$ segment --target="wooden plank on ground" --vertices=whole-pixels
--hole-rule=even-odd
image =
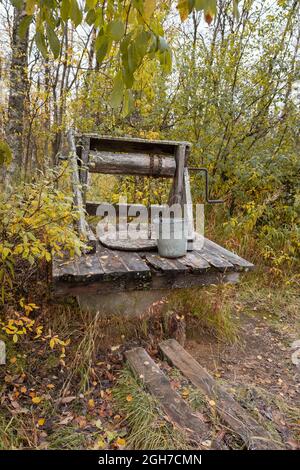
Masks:
[[[144,384],[150,393],[158,400],[168,417],[174,425],[186,433],[189,437],[189,439],[199,444],[208,437],[209,432],[207,426],[197,413],[193,412],[186,402],[182,399],[180,395],[172,389],[169,379],[166,376],[143,348],[138,347],[125,352],[126,358],[130,367],[136,375]]]
[[[230,394],[226,392],[204,368],[174,339],[169,339],[159,344],[159,348],[169,361],[182,372],[182,374],[190,380],[192,384],[216,402],[217,411],[222,419],[228,426],[228,427],[242,438],[249,449],[258,449],[262,450],[273,449],[281,449],[280,441],[275,442],[267,430],[253,418],[249,414]]]

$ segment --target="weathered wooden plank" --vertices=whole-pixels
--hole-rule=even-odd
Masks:
[[[126,275],[130,272],[120,257],[115,251],[111,250],[101,247],[99,251],[97,251],[98,258],[101,266],[104,272],[104,278],[114,279],[114,278]]]
[[[86,211],[89,215],[96,216],[98,207],[101,205],[104,211],[107,206],[108,211],[112,204],[116,212],[116,216],[118,217],[120,213],[127,215],[130,210],[130,217],[135,217],[132,215],[134,212],[138,215],[145,210],[145,206],[142,204],[124,204],[126,203],[111,204],[103,201],[99,202],[95,201],[86,201]],[[160,211],[164,211],[166,207],[165,205],[150,205],[148,208],[148,219],[152,218],[151,217],[151,210],[153,209],[157,213]]]
[[[207,262],[209,262],[212,267],[217,269],[223,272],[223,271],[234,270],[234,265],[226,259],[218,255],[212,250],[211,250],[204,247],[198,252]]]
[[[188,142],[184,142],[160,140],[151,140],[139,138],[135,138],[126,136],[122,137],[103,136],[95,134],[84,134],[90,137],[90,146],[91,150],[108,151],[119,152],[117,151],[128,152],[147,152],[175,155],[175,150],[178,145],[183,144],[188,147],[192,144]]]
[[[186,149],[185,145],[179,145],[176,149],[175,157],[176,163],[176,169],[169,199],[169,205],[178,204],[182,205],[183,201],[183,179],[184,175],[185,157],[186,157],[185,153]]]
[[[118,153],[103,151],[90,151],[89,156],[89,171],[93,173],[114,174],[122,174],[167,177],[173,177],[176,169],[176,163],[174,158],[162,155],[141,153]]]
[[[231,262],[234,265],[242,268],[245,270],[249,270],[254,268],[254,265],[250,262],[244,259],[233,252],[230,251],[221,246],[214,242],[208,239],[205,239],[204,243],[204,247],[224,258]]]
[[[211,399],[215,401],[217,410],[220,416],[229,427],[233,431],[241,437],[249,449],[280,449],[280,442],[274,442],[274,440],[267,430],[254,419],[230,394],[225,391],[201,365],[174,339],[169,339],[159,344],[160,349],[170,362],[182,372],[184,376],[188,378],[194,386],[198,388]]]
[[[78,271],[77,265],[75,259],[67,260],[63,260],[56,258],[54,258],[52,262],[52,278],[54,282],[61,281],[73,281],[76,275],[77,277]]]
[[[187,220],[188,228],[188,240],[194,240],[195,232],[194,228],[193,211],[193,206],[191,193],[190,182],[189,174],[188,169],[187,167],[184,168],[183,181],[183,201],[182,201],[186,212],[185,216]]]
[[[74,133],[72,129],[70,129],[67,134],[69,149],[69,160],[71,165],[72,173],[72,182],[74,202],[75,207],[78,213],[78,217],[77,226],[79,234],[86,240],[87,238],[86,222],[84,212],[83,202],[81,188],[81,184],[79,178],[76,149],[75,142]]]
[[[148,390],[159,402],[173,424],[187,435],[189,439],[201,446],[201,442],[207,438],[209,434],[208,427],[202,420],[197,413],[193,412],[186,402],[181,398],[179,394],[172,389],[169,379],[166,376],[143,348],[138,347],[125,352],[126,359],[130,367],[139,379],[145,386]]]
[[[157,254],[147,253],[143,253],[142,255],[152,267],[163,272],[164,273],[172,273],[174,274],[188,271],[188,267],[181,263],[180,263],[179,259],[169,259],[161,257]]]
[[[168,274],[151,270],[151,278],[148,280],[139,280],[135,279],[131,272],[116,275],[116,276],[106,274],[104,277],[105,282],[84,282],[84,278],[79,279],[75,277],[66,282],[61,278],[57,278],[53,279],[53,284],[56,295],[64,295],[75,296],[81,294],[104,294],[114,292],[120,292],[136,290],[164,290],[168,292],[173,289],[200,287],[229,283],[234,284],[239,281],[239,273],[233,272],[224,273],[210,270],[204,273],[194,274],[190,272],[178,273],[174,276],[172,273]]]
[[[81,161],[80,170],[80,179],[82,186],[82,191],[83,203],[85,206],[86,200],[86,196],[88,184],[88,162],[89,158],[90,142],[90,138],[87,136],[83,136],[81,140],[81,148],[80,157]]]
[[[83,281],[84,282],[92,282],[104,280],[105,276],[104,270],[103,270],[102,266],[99,261],[98,254],[94,253],[95,254],[90,254],[80,257],[77,261],[77,266],[78,272],[76,278],[77,282]]]
[[[194,251],[190,252],[188,252],[185,256],[180,258],[180,262],[190,268],[195,273],[203,272],[207,271],[210,267],[210,266],[209,262],[205,259],[198,253]]]
[[[132,252],[116,251],[116,253],[122,261],[126,267],[128,271],[133,273],[136,279],[151,279],[151,271],[149,267],[143,259],[136,252]]]

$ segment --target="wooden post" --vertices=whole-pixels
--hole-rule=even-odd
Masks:
[[[74,133],[72,129],[70,129],[67,134],[69,149],[69,160],[71,165],[72,173],[72,183],[73,191],[74,205],[78,213],[77,228],[79,235],[86,241],[88,241],[90,249],[89,252],[94,252],[96,248],[96,239],[88,225],[85,218],[85,214],[81,189],[81,185],[79,177],[75,140]]]

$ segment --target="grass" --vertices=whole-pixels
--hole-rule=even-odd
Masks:
[[[280,395],[271,393],[263,388],[252,384],[246,384],[242,387],[235,388],[235,394],[236,398],[253,416],[257,420],[267,425],[268,429],[273,436],[275,440],[278,440],[278,433],[273,419],[270,419],[266,422],[265,418],[263,418],[258,408],[258,404],[262,403],[265,409],[267,409],[278,412],[289,427],[295,440],[300,442],[300,407],[289,405]]]
[[[232,294],[233,290],[232,286],[213,286],[208,289],[198,288],[179,290],[171,294],[168,300],[168,308],[187,318],[187,337],[196,339],[202,331],[207,331],[215,336],[219,340],[223,340],[232,343],[236,341],[238,337],[238,326],[236,316],[234,316],[234,311],[232,299]]]
[[[117,384],[113,391],[113,396],[117,407],[125,416],[130,432],[127,438],[127,445],[133,449],[154,450],[165,449],[186,449],[190,447],[184,434],[175,429],[172,424],[164,418],[164,413],[159,404],[152,396],[145,391],[143,387],[133,375],[128,368],[124,368],[120,376]]]

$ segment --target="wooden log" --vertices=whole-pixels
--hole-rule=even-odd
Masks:
[[[77,228],[79,236],[88,244],[87,252],[95,252],[97,240],[92,231],[88,225],[85,218],[85,213],[82,193],[82,189],[78,169],[77,156],[76,149],[74,133],[72,129],[70,129],[67,134],[69,149],[69,159],[72,171],[72,182],[73,196],[75,209],[78,213]]]
[[[103,151],[90,151],[89,156],[89,171],[93,173],[114,174],[122,174],[139,175],[161,177],[173,177],[176,169],[176,163],[174,157],[169,157],[159,154],[135,153],[118,153]]]
[[[186,434],[190,440],[201,446],[200,443],[208,437],[209,433],[207,426],[196,412],[193,412],[186,402],[182,399],[180,395],[172,389],[169,379],[166,376],[143,348],[139,347],[125,352],[126,358],[130,367],[138,378],[145,386],[150,393],[157,399],[174,426],[178,428]]]
[[[249,449],[266,450],[268,449],[273,450],[281,448],[280,441],[276,442],[269,432],[252,417],[230,394],[226,392],[200,364],[174,339],[169,339],[159,344],[159,348],[167,359],[182,372],[182,374],[190,380],[192,384],[216,403],[216,408],[222,420],[227,424],[230,429],[241,437]]]

